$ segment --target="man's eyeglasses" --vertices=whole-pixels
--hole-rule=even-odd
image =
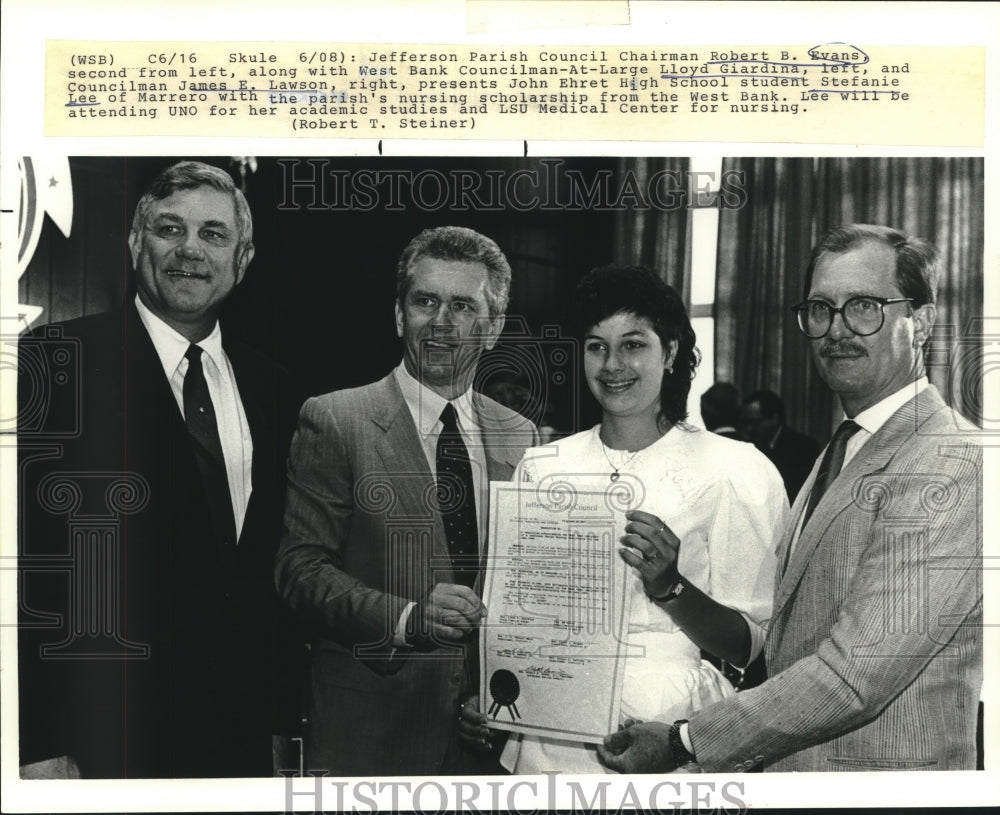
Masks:
[[[837,308],[824,301],[816,299],[806,300],[791,308],[796,314],[799,329],[810,339],[822,338],[830,331],[835,314],[841,314],[845,325],[853,334],[860,336],[872,335],[880,330],[885,322],[884,306],[904,302],[913,302],[913,298],[887,298],[871,296],[856,296],[847,300],[841,307]]]

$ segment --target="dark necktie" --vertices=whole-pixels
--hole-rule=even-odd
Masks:
[[[802,528],[804,528],[819,501],[839,474],[842,468],[849,439],[862,428],[852,420],[844,420],[836,431],[824,455],[809,497],[808,503],[803,518]]]
[[[224,547],[235,546],[236,542],[235,522],[224,457],[220,440],[215,412],[204,375],[201,360],[203,349],[196,345],[190,345],[185,355],[189,362],[183,385],[183,396],[185,420],[189,432],[194,442],[194,453],[204,488],[216,538]]]
[[[443,427],[437,442],[436,461],[438,503],[441,513],[456,582],[472,587],[478,574],[478,526],[476,512],[475,491],[469,454],[458,428],[455,407],[449,402],[443,410],[440,417]]]

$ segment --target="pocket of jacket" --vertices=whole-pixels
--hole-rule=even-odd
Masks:
[[[903,759],[864,757],[832,756],[827,759],[829,763],[854,769],[860,769],[874,771],[911,770],[928,769],[939,763],[936,759]]]

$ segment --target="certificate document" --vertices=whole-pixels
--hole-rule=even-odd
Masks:
[[[618,727],[626,648],[630,570],[617,553],[619,538],[623,533],[625,507],[616,507],[613,491],[544,490],[532,484],[491,483],[489,555],[483,594],[488,613],[480,633],[480,700],[491,727],[583,742],[598,742]]]

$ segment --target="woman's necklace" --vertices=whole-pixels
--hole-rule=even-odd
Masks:
[[[601,438],[599,437],[605,457],[612,468],[613,472],[609,474],[610,481],[615,482],[620,478],[620,469],[625,467],[631,463],[642,450],[642,448],[633,452],[620,467],[615,466],[608,453],[608,449]]]

